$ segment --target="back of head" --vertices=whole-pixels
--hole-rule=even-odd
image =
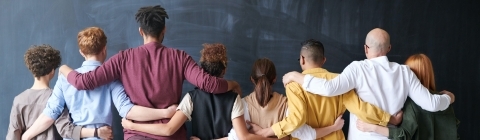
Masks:
[[[256,96],[257,102],[258,102],[260,106],[264,107],[269,102],[271,98],[273,93],[273,89],[272,86],[276,77],[276,70],[275,66],[273,62],[266,58],[264,58],[256,60],[253,66],[250,78],[255,85],[255,89],[254,89]]]
[[[372,55],[381,56],[386,55],[390,49],[391,44],[390,43],[390,37],[388,33],[384,30],[380,28],[375,28],[368,33],[366,37],[365,44],[368,48],[372,50],[372,52],[371,50]]]
[[[316,66],[322,66],[324,62],[324,48],[323,44],[319,41],[313,39],[309,39],[301,43],[302,47],[301,52],[302,58],[303,56],[307,63],[318,65]]]
[[[226,47],[222,44],[218,43],[212,44],[208,44],[206,43],[202,45],[204,47],[201,51],[200,65],[206,72],[213,76],[219,77],[223,77],[224,71],[226,69],[227,65],[227,58]]]
[[[142,7],[139,9],[135,15],[136,20],[139,24],[140,27],[146,35],[156,38],[158,38],[165,26],[165,18],[169,19],[168,18],[168,16],[164,8],[159,5],[155,5],[157,6],[152,6]]]
[[[85,55],[96,55],[103,51],[105,49],[107,41],[107,38],[102,29],[101,29],[97,27],[88,27],[79,32],[77,36],[78,45],[80,49],[81,52]]]
[[[35,45],[28,49],[25,54],[24,57],[24,61],[27,67],[34,76],[36,78],[38,78],[44,76],[48,74],[53,70],[59,67],[61,60],[60,51],[57,50],[53,48],[49,45],[43,44],[45,45],[41,45],[37,46]]]
[[[434,73],[432,64],[430,60],[426,55],[422,54],[416,54],[411,56],[406,60],[405,65],[408,65],[410,68],[416,75],[422,84],[430,90],[433,91],[435,91],[435,84]]]

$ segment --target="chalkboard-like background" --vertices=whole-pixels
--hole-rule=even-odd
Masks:
[[[0,76],[0,112],[0,136],[6,135],[12,101],[15,96],[32,85],[33,80],[23,61],[23,55],[30,45],[39,44],[50,44],[61,51],[63,63],[78,68],[84,59],[79,55],[76,40],[77,32],[89,26],[97,26],[103,28],[108,38],[108,55],[111,56],[120,50],[140,46],[143,42],[138,33],[138,26],[134,19],[134,15],[141,6],[161,4],[167,11],[170,18],[166,22],[167,30],[164,45],[184,50],[198,60],[202,43],[224,43],[228,50],[229,64],[226,78],[238,81],[242,87],[245,96],[254,88],[248,77],[254,59],[265,57],[269,58],[276,64],[278,80],[285,73],[293,70],[301,71],[297,61],[301,41],[312,38],[322,41],[326,47],[327,62],[324,67],[333,72],[341,72],[351,61],[365,59],[363,47],[365,35],[373,28],[378,27],[386,29],[391,35],[392,51],[387,55],[391,61],[403,63],[408,56],[415,53],[426,53],[433,62],[438,90],[446,89],[456,94],[456,100],[453,105],[457,116],[461,122],[459,130],[462,139],[479,139],[479,94],[477,89],[480,84],[480,58],[478,53],[480,25],[479,18],[479,1],[418,1],[370,0],[366,1],[276,0],[205,0],[201,1],[197,0],[156,1],[150,0],[104,0],[100,1],[84,0],[1,0],[0,5]],[[115,139],[122,139],[121,126],[117,121],[115,127]],[[274,84],[275,90],[284,94],[284,89],[281,84]],[[183,91],[193,89],[192,85],[185,83]],[[56,76],[50,84],[53,88]],[[348,124],[343,129],[347,130]]]

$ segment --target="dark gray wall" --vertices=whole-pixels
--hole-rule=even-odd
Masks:
[[[237,80],[242,86],[245,96],[254,88],[248,78],[254,59],[265,57],[269,58],[276,64],[279,82],[283,74],[289,71],[301,71],[297,61],[300,41],[311,38],[321,40],[326,47],[327,62],[325,68],[333,72],[339,72],[353,60],[365,59],[362,46],[367,32],[376,27],[384,28],[390,33],[392,40],[392,49],[388,56],[391,61],[402,63],[410,55],[416,53],[425,53],[432,59],[435,70],[437,86],[440,90],[446,89],[456,94],[454,106],[457,116],[461,121],[459,132],[463,139],[478,139],[479,116],[478,112],[479,104],[474,102],[480,99],[475,87],[480,85],[480,58],[478,54],[479,20],[478,1],[456,1],[448,2],[427,0],[423,1],[387,1],[383,0],[363,1],[332,1],[308,0],[303,1],[293,0],[238,0],[234,1],[218,0],[179,0],[175,1],[119,0],[104,0],[100,1],[86,0],[14,0],[1,0],[0,5],[0,73],[1,77],[0,84],[0,109],[3,113],[0,117],[0,137],[6,134],[12,101],[15,96],[32,85],[33,79],[23,62],[23,55],[29,46],[35,44],[49,44],[62,51],[63,63],[75,67],[81,66],[83,59],[78,53],[76,38],[78,31],[89,26],[97,26],[103,28],[108,38],[108,52],[110,56],[121,50],[139,46],[142,42],[134,16],[138,8],[149,5],[162,4],[171,18],[167,20],[167,31],[164,45],[184,50],[198,60],[202,43],[223,42],[228,48],[229,66],[226,78]],[[121,139],[121,127],[117,121],[115,139]],[[281,93],[285,92],[281,84],[275,84],[275,90]],[[191,84],[185,84],[184,91],[192,89]],[[51,82],[52,88],[56,79]]]

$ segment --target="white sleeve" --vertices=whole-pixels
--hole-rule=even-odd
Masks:
[[[178,111],[179,110],[183,112],[181,113],[185,113],[184,114],[188,119],[188,121],[191,121],[191,115],[193,111],[193,103],[191,99],[191,97],[188,92],[182,100],[178,106],[176,110]]]
[[[409,91],[408,95],[415,103],[415,104],[419,105],[422,109],[433,112],[440,111],[444,110],[448,108],[450,104],[450,100],[451,100],[449,96],[444,94],[445,95],[439,95],[431,94],[428,89],[424,87],[414,73],[410,70],[408,70],[410,80]]]
[[[306,124],[303,124],[303,125],[291,133],[291,136],[298,139],[303,140],[312,140],[316,139],[316,133],[315,129],[314,129],[310,126]]]
[[[314,129],[310,126],[306,124],[303,124],[303,125],[292,132],[291,135],[293,137],[302,140],[312,140],[316,139],[316,133],[315,129]],[[285,117],[288,117],[289,112],[288,107],[286,110]]]
[[[240,96],[239,94],[236,98],[236,99],[232,108],[231,117],[232,120],[240,116],[244,115],[244,106]]]
[[[245,121],[250,121],[250,119],[248,109],[248,104],[244,101],[246,100],[242,99],[241,100],[243,104],[244,110],[244,115],[243,113]],[[239,140],[239,139],[233,127],[228,134],[228,140]],[[250,129],[250,125],[246,123],[247,129]]]
[[[353,61],[351,64],[346,67],[343,71],[343,72],[333,79],[329,80],[325,80],[327,79],[313,77],[312,75],[305,75],[302,87],[307,91],[316,94],[323,96],[330,97],[340,95],[345,93],[355,88],[357,73],[355,69],[355,64]]]

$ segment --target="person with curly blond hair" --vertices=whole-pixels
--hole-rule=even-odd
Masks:
[[[134,123],[126,119],[121,120],[124,128],[161,136],[170,136],[182,126],[187,120],[192,122],[192,139],[226,139],[231,128],[234,128],[236,132],[241,139],[267,139],[260,136],[249,133],[247,129],[243,115],[244,115],[244,107],[239,94],[232,91],[220,94],[212,94],[198,88],[196,88],[186,94],[179,105],[176,113],[168,123],[164,124],[146,124]],[[217,43],[213,44],[203,44],[204,48],[201,52],[200,65],[209,75],[222,78],[225,75],[227,66],[227,55],[225,46],[222,44]]]

